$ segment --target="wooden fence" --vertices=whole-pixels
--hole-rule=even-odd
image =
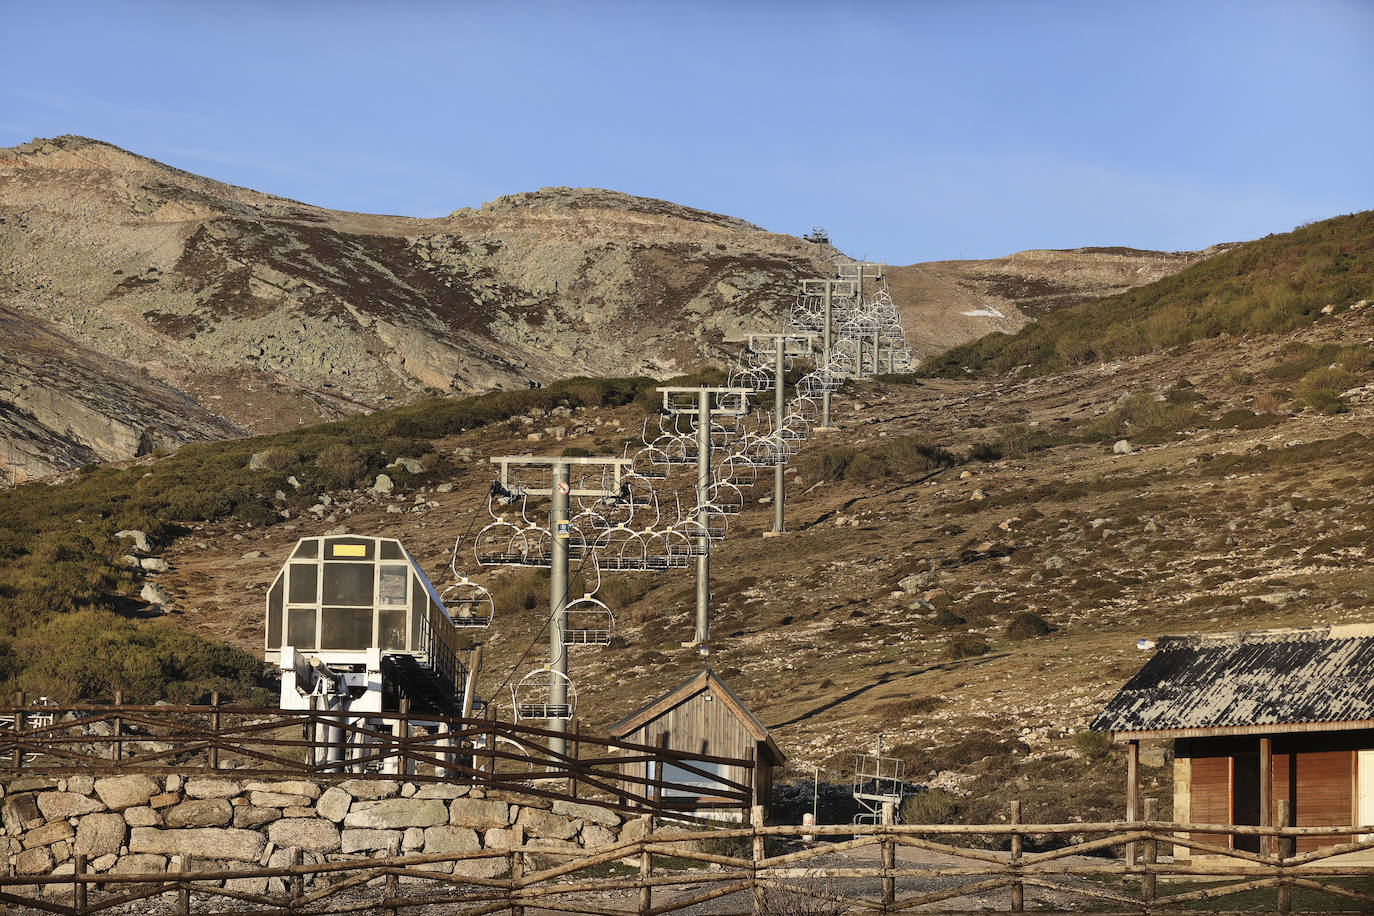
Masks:
[[[213,702],[207,706],[124,705],[0,707],[0,774],[68,775],[236,773],[255,777],[401,779],[419,782],[459,783],[544,797],[578,800],[634,814],[650,811],[686,816],[695,809],[736,809],[747,819],[757,784],[754,761],[673,750],[574,731],[568,734],[492,718],[460,719],[407,713],[355,713],[223,706]],[[743,783],[718,775],[721,767],[739,767],[748,777]],[[552,752],[547,745],[552,737],[566,737],[567,753]],[[665,763],[686,774],[677,781],[662,778]]]
[[[703,912],[718,914],[816,914],[909,912],[964,913],[1026,912],[1171,914],[1289,912],[1357,913],[1374,911],[1374,864],[1341,862],[1338,857],[1374,850],[1374,839],[1295,854],[1295,838],[1359,834],[1355,827],[1242,827],[1149,821],[1019,825],[1015,806],[1006,825],[762,826],[762,808],[754,808],[752,827],[711,831],[649,830],[637,837],[593,852],[523,841],[517,833],[516,846],[447,855],[394,855],[378,860],[298,864],[286,867],[201,870],[184,858],[179,871],[151,874],[91,874],[80,857],[74,874],[0,878],[0,902],[68,916],[84,916],[167,895],[178,914],[320,914],[349,912],[483,914],[585,913],[618,916]],[[1188,838],[1190,834],[1273,837],[1274,853],[1251,853]],[[451,866],[492,858],[500,860],[492,878],[461,877]],[[259,893],[225,887],[226,880],[258,881],[269,888]],[[1190,861],[1160,854],[1161,847],[1193,852]],[[1141,851],[1136,864],[1127,864],[1123,847],[1135,844]]]

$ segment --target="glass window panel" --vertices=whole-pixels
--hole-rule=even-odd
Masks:
[[[729,788],[715,780],[681,768],[671,763],[664,763],[662,779],[667,782],[675,783],[682,787],[662,788],[663,797],[690,797],[700,795],[709,795],[715,792],[724,791]],[[694,768],[722,777],[726,776],[725,765],[717,763],[693,762]]]
[[[316,649],[316,608],[294,608],[288,610],[287,643],[298,649]]]
[[[413,648],[419,648],[420,635],[423,631],[424,619],[428,602],[428,595],[418,578],[412,576],[411,591],[411,599],[412,617],[411,632],[415,634]]]
[[[383,608],[378,611],[379,631],[378,646],[383,649],[395,649],[404,650],[408,648],[406,642],[406,611],[404,607],[396,608]]]
[[[268,649],[276,649],[281,646],[283,617],[282,612],[285,574],[279,575],[269,591],[267,603],[266,620],[266,645]]]
[[[321,603],[326,605],[359,606],[371,607],[374,603],[374,583],[373,579],[375,567],[370,563],[325,563]]]
[[[350,608],[326,607],[322,609],[321,634],[321,648],[355,650],[366,649],[372,645],[372,619],[373,613],[371,608]]]
[[[393,560],[405,558],[399,542],[387,540],[380,543],[380,555],[382,559]]]
[[[317,586],[318,572],[318,566],[313,563],[293,563],[289,565],[290,572],[289,595],[288,603],[295,604],[315,604],[319,602]]]
[[[293,554],[293,558],[309,559],[318,558],[319,541],[315,539],[305,539],[300,542]]]
[[[406,605],[406,587],[409,570],[407,566],[393,566],[381,566],[378,587],[378,597],[377,604],[382,605]]]

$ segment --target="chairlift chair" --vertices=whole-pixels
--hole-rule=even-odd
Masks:
[[[570,678],[565,674],[546,666],[529,672],[511,687],[512,701],[516,722],[527,720],[550,721],[571,719],[576,706],[576,689]],[[564,702],[553,703],[554,683],[560,684],[565,694]]]
[[[466,628],[486,628],[490,626],[494,617],[494,601],[489,589],[461,575],[458,582],[449,586],[441,593],[440,598],[455,627]]]

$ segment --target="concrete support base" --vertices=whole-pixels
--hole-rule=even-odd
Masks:
[[[817,426],[812,429],[812,432],[816,432],[818,433],[839,431],[837,430],[841,429],[837,426]]]
[[[772,538],[779,537],[786,532],[779,532],[770,530],[763,533],[763,538]]]

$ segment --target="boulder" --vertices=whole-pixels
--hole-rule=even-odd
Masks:
[[[465,797],[456,799],[450,803],[448,823],[452,825],[482,829],[507,826],[510,822],[509,806],[503,801]]]
[[[20,852],[15,860],[14,867],[15,873],[21,875],[37,875],[48,874],[53,868],[55,864],[51,851],[46,847],[37,847]]]
[[[230,798],[242,792],[242,785],[236,781],[213,777],[194,777],[187,780],[184,789],[184,794],[190,798]]]
[[[539,809],[523,808],[516,822],[525,829],[527,835],[544,839],[567,840],[575,836],[581,827],[582,822]]]
[[[449,820],[449,810],[442,800],[432,799],[416,799],[388,798],[375,801],[355,803],[345,817],[344,824],[348,827],[375,829],[404,829],[408,827],[429,827],[447,824]]]
[[[370,829],[344,829],[341,833],[341,851],[347,854],[389,849],[393,847],[399,849],[403,840],[403,833],[398,830]]]
[[[140,599],[147,603],[160,606],[164,606],[170,604],[174,598],[164,589],[159,586],[152,583],[145,583],[140,592]]]
[[[75,844],[75,851],[93,857],[118,853],[125,843],[127,829],[124,817],[117,813],[97,813],[82,817],[78,822]]]
[[[266,846],[266,838],[261,832],[232,828],[199,828],[159,830],[152,828],[132,828],[128,847],[132,853],[150,853],[160,855],[188,855],[205,859],[226,859],[249,862],[256,862]]]
[[[427,783],[419,786],[413,797],[424,799],[434,798],[447,800],[451,800],[468,795],[469,787],[465,785],[458,785],[446,783]]]
[[[617,840],[615,833],[605,827],[595,824],[586,824],[582,829],[580,838],[583,847],[589,850],[597,849],[615,844]]]
[[[6,831],[13,834],[18,833],[23,830],[26,824],[42,817],[36,798],[33,794],[26,793],[7,797],[0,808],[0,814]]]
[[[353,799],[348,793],[338,786],[331,786],[320,795],[315,807],[319,816],[337,823],[342,821],[348,811]]]
[[[140,552],[147,553],[150,549],[150,543],[145,532],[133,529],[127,529],[116,532],[115,537],[118,539],[128,539],[132,541],[134,549]]]
[[[254,829],[277,820],[282,816],[280,811],[274,808],[263,808],[250,805],[234,806],[233,813],[233,827],[245,829]]]
[[[425,830],[417,827],[412,827],[405,830],[403,835],[402,846],[402,851],[412,852],[423,848],[425,841]]]
[[[341,841],[339,830],[331,821],[320,818],[292,818],[275,821],[268,828],[268,839],[278,847],[291,848],[298,848],[309,852],[324,853],[340,849]]]
[[[1115,442],[1113,446],[1113,454],[1129,454],[1133,452],[1133,448],[1128,439],[1120,439]]]
[[[127,808],[123,813],[127,825],[135,827],[154,827],[163,826],[163,820],[160,814],[152,808],[147,806]]]
[[[165,856],[139,853],[121,856],[109,870],[112,874],[145,874],[165,872],[169,861]]]
[[[94,789],[95,778],[89,775],[70,776],[65,780],[66,786],[59,786],[62,790],[84,795],[90,795]]]
[[[243,789],[248,792],[268,792],[285,794],[295,796],[304,796],[313,801],[322,795],[320,786],[316,783],[303,780],[291,780],[287,781],[263,782],[248,782]]]
[[[269,879],[265,877],[259,878],[242,877],[238,878],[225,879],[224,886],[226,890],[259,895],[266,893],[268,887]]]
[[[45,792],[38,795],[38,806],[43,816],[50,820],[77,816],[102,811],[106,808],[100,801],[70,792]]]
[[[389,467],[399,467],[411,474],[420,474],[424,472],[424,468],[422,464],[419,460],[412,458],[405,457],[398,458],[389,465]]]
[[[233,820],[234,814],[233,806],[227,799],[214,798],[212,799],[192,799],[172,807],[163,812],[166,826],[172,828],[201,827],[215,827],[226,826]]]
[[[94,782],[93,789],[105,806],[114,811],[119,811],[132,807],[146,805],[151,798],[161,792],[158,782],[145,775],[127,775],[99,779]]]
[[[616,812],[604,807],[567,801],[559,799],[553,801],[552,808],[553,813],[585,821],[590,821],[608,827],[618,827],[621,822],[621,818]]]
[[[476,832],[470,828],[447,826],[428,827],[424,832],[424,853],[439,855],[452,853],[476,851],[482,847]]]
[[[21,838],[23,847],[27,849],[50,845],[73,836],[74,832],[67,820],[63,819],[50,822],[27,832]]]
[[[276,807],[280,808],[309,806],[314,799],[308,796],[262,791],[248,792],[248,799],[250,804],[261,807]]]
[[[390,476],[384,473],[378,475],[373,485],[372,489],[379,494],[390,494],[394,489],[394,482]]]
[[[164,559],[153,557],[140,559],[140,566],[144,571],[153,572],[165,572],[170,568],[168,563]]]
[[[400,783],[392,780],[377,780],[351,779],[338,783],[338,788],[347,793],[354,799],[379,799],[393,797],[399,793]]]
[[[513,826],[487,829],[483,836],[484,847],[490,848],[508,849],[518,844],[516,839],[517,831]]]

